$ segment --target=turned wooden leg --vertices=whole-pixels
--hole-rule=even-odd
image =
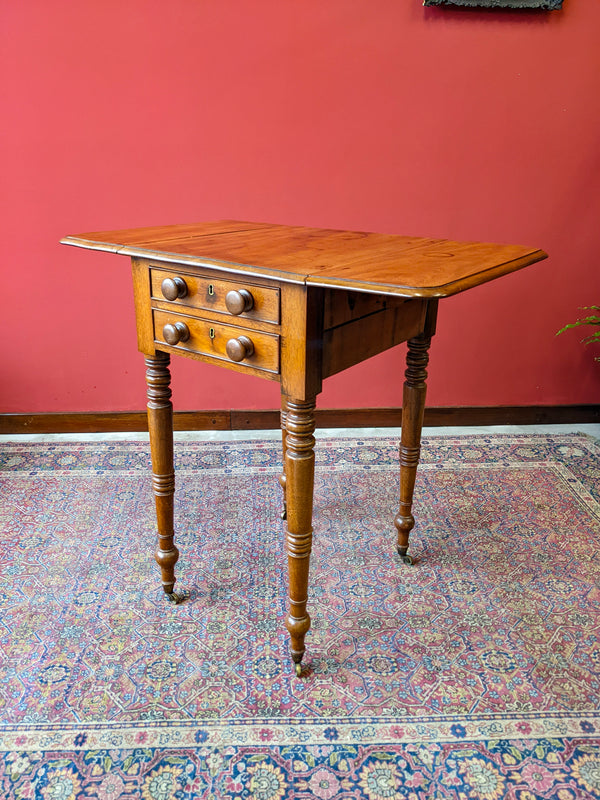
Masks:
[[[145,357],[146,370],[148,422],[153,473],[152,480],[155,498],[158,534],[158,545],[155,555],[155,559],[161,570],[163,588],[169,600],[179,602],[182,598],[173,592],[175,581],[174,568],[179,556],[178,550],[174,543],[173,506],[175,484],[173,458],[173,423],[169,368],[170,358],[168,354],[158,351],[156,355]]]
[[[281,420],[282,442],[282,458],[283,470],[279,477],[279,482],[283,492],[283,506],[281,514],[281,518],[286,521],[287,517],[286,484],[285,464],[287,445],[287,437],[286,426],[288,402],[287,396],[282,394],[281,399]]]
[[[304,638],[310,627],[310,618],[306,610],[309,572],[309,564],[312,540],[312,517],[314,474],[314,431],[315,427],[314,412],[315,400],[303,402],[289,399],[287,404],[285,465],[287,505],[287,526],[286,545],[288,557],[289,583],[289,613],[286,619],[286,627],[291,636],[290,651],[298,676],[301,672],[301,662],[305,651]]]
[[[421,433],[425,406],[428,351],[432,338],[422,335],[408,341],[407,364],[403,394],[403,403],[400,454],[400,498],[399,511],[394,520],[398,533],[397,550],[404,563],[412,563],[412,559],[407,553],[409,541],[409,534],[414,525],[414,518],[411,512],[417,468],[419,462]]]

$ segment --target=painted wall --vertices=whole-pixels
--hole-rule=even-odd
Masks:
[[[0,412],[100,411],[144,408],[143,362],[136,349],[128,260],[57,245],[60,236],[90,230],[227,218],[518,243],[546,248],[552,258],[524,271],[443,302],[431,358],[430,405],[560,404],[600,402],[600,367],[575,333],[555,338],[555,330],[577,315],[578,306],[600,302],[600,147],[600,2],[566,0],[563,12],[542,13],[422,8],[419,0],[121,0],[4,0],[0,5],[2,292],[0,382]],[[178,359],[173,369],[178,409],[278,407],[278,385]],[[386,406],[400,403],[404,352],[400,347],[327,381],[320,407]]]

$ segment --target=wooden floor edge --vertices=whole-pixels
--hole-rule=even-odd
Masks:
[[[555,406],[444,407],[426,408],[424,425],[433,427],[454,426],[521,425],[548,424],[583,424],[600,422],[600,405],[563,405]],[[24,414],[20,413],[0,414],[0,434],[88,433],[101,432],[142,432],[147,430],[146,411],[96,413],[92,412]],[[231,410],[227,411],[183,411],[174,413],[174,430],[271,430],[279,427],[279,410]],[[401,408],[372,408],[368,409],[316,409],[316,421],[319,428],[338,428],[392,427],[401,426]]]

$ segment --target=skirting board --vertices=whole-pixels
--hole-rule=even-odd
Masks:
[[[447,407],[426,408],[424,425],[434,427],[451,426],[517,425],[538,424],[580,424],[600,422],[600,405],[570,405],[564,406]],[[0,434],[53,433],[135,432],[147,430],[146,411],[133,412],[18,414],[0,414]],[[179,430],[266,430],[279,428],[279,410],[230,410],[226,411],[183,411],[174,413],[174,429]],[[396,427],[401,425],[401,408],[372,408],[368,409],[317,409],[315,413],[317,427],[324,428]]]

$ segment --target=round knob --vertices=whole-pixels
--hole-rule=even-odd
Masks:
[[[187,295],[188,289],[186,283],[182,278],[177,276],[177,277],[164,279],[161,284],[161,290],[163,295],[167,300],[172,301],[185,297]]]
[[[254,302],[252,294],[247,289],[242,289],[238,290],[232,290],[227,293],[225,300],[225,304],[229,312],[233,315],[238,315],[252,309]]]
[[[166,342],[171,345],[175,345],[180,342],[184,342],[188,340],[190,336],[190,332],[188,326],[184,323],[180,321],[173,324],[166,324],[163,328],[163,337]]]
[[[254,353],[254,346],[252,341],[247,337],[242,335],[235,339],[228,340],[226,344],[226,352],[230,359],[236,362],[240,362],[249,357]]]

